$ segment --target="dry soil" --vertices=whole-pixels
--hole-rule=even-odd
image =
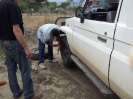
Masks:
[[[117,96],[110,97],[108,98],[103,96],[100,92],[91,82],[85,75],[77,66],[73,66],[70,68],[66,67],[63,63],[59,52],[59,54],[57,54],[57,48],[54,48],[54,56],[58,61],[58,63],[51,63],[46,59],[44,63],[44,65],[48,68],[46,69],[41,69],[37,66],[38,62],[38,60],[32,60],[32,65],[36,66],[38,70],[38,73],[32,72],[32,77],[34,85],[35,92],[42,92],[44,96],[42,99],[121,99]],[[4,63],[0,58],[0,80],[4,79],[7,83],[4,85],[0,86],[0,99],[13,99],[12,94],[9,87],[8,80],[6,65],[4,65]],[[38,42],[37,38],[36,33],[37,30],[25,30],[25,38],[30,48],[33,48],[38,46]],[[20,85],[22,89],[22,82],[20,72],[18,69],[17,75],[19,84],[21,84]],[[20,99],[24,99],[23,93]]]

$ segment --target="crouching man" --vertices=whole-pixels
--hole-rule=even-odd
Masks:
[[[58,47],[60,43],[60,32],[59,34],[60,29],[58,25],[52,24],[46,24],[44,25],[43,25],[39,28],[37,32],[37,36],[39,41],[38,47],[39,51],[39,61],[38,66],[41,68],[46,68],[43,63],[44,63],[45,56],[44,52],[45,48],[45,44],[49,45],[48,46],[48,58],[50,62],[56,63],[57,61],[53,56],[53,47]],[[58,44],[53,44],[53,40],[55,36],[56,37],[58,42]]]

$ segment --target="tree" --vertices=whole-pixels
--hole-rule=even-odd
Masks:
[[[23,12],[27,12],[31,14],[32,16],[33,11],[36,12],[40,12],[40,14],[44,12],[66,12],[67,14],[66,9],[69,9],[69,13],[72,9],[73,10],[77,7],[72,7],[70,4],[70,2],[73,0],[71,0],[68,2],[62,2],[58,7],[56,2],[48,2],[48,0],[22,0],[22,2],[20,2],[19,7],[20,5],[20,10]]]
[[[19,5],[20,8],[22,13],[24,13],[27,9],[28,11],[28,4],[25,2],[20,2]]]
[[[57,7],[57,3],[55,2],[50,2],[48,7],[51,12],[55,12],[55,11]]]
[[[82,4],[84,0],[75,0],[77,1],[73,0],[67,0],[70,4],[74,6],[78,6]]]
[[[24,8],[22,7],[25,5],[27,5],[30,12],[30,14],[32,14],[32,10],[36,11],[40,10],[38,9],[44,5],[42,4],[48,1],[46,0],[24,0],[21,2],[20,3],[21,8],[20,8],[22,12]],[[25,3],[24,4],[24,2],[25,2]]]
[[[61,8],[66,9],[70,6],[70,3],[68,2],[62,2],[60,6]]]

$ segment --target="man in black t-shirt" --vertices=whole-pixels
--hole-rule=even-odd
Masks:
[[[8,73],[9,82],[10,88],[13,94],[14,99],[18,99],[24,91],[24,93],[25,99],[39,99],[44,96],[41,94],[34,94],[33,81],[32,83],[31,74],[31,67],[28,60],[31,56],[31,53],[27,45],[23,35],[24,31],[22,17],[18,4],[21,1],[19,0],[0,0],[0,43],[6,55],[6,62]],[[17,69],[17,65],[18,63],[21,72],[23,87],[23,92],[20,88],[18,84],[16,74]]]

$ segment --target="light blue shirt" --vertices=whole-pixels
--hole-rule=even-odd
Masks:
[[[55,24],[47,24],[43,25],[39,28],[37,32],[37,36],[41,41],[41,42],[45,44],[45,43],[49,42],[53,42],[54,37],[53,36],[51,33],[51,30],[55,28],[56,29],[60,30],[59,26]]]

